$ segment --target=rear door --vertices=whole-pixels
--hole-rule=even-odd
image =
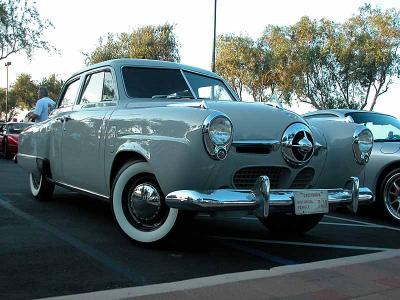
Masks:
[[[63,181],[62,162],[62,140],[64,125],[65,116],[67,116],[72,110],[74,106],[76,100],[79,93],[79,89],[81,84],[80,78],[79,76],[70,80],[65,84],[57,105],[56,109],[52,111],[51,115],[48,122],[50,123],[48,127],[50,131],[49,138],[49,156],[51,172],[52,178],[57,181]]]

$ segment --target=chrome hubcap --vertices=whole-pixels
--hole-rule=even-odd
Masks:
[[[385,198],[384,196],[385,205],[389,213],[395,218],[399,220],[400,220],[400,173],[397,173],[392,176],[388,181],[385,186]]]
[[[156,187],[149,183],[143,183],[131,188],[131,189],[128,195],[128,209],[133,218],[136,219],[136,218],[143,222],[148,222],[157,218],[161,209],[161,196]]]

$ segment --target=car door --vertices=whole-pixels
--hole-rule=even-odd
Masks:
[[[104,120],[110,116],[116,106],[116,96],[113,75],[109,69],[106,69],[86,74],[82,87],[80,95],[73,109],[65,117],[62,139],[62,156],[63,182],[77,188],[101,195],[107,195],[104,173],[104,131],[105,125]]]
[[[56,109],[52,111],[49,117],[49,123],[47,127],[49,131],[49,159],[52,178],[57,181],[63,181],[62,162],[62,139],[65,116],[72,111],[74,105],[77,98],[81,82],[80,81],[80,76],[77,76],[66,82],[60,95]]]

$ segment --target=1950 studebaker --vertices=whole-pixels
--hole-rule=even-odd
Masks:
[[[175,63],[155,61],[126,59],[109,61],[91,66],[72,76],[64,85],[56,107],[47,121],[35,125],[21,133],[18,162],[30,175],[30,185],[33,196],[39,200],[50,200],[55,184],[110,201],[117,225],[127,237],[140,242],[156,242],[166,237],[186,213],[204,211],[215,212],[236,210],[255,214],[266,227],[273,231],[305,232],[316,226],[331,206],[348,206],[355,212],[359,203],[374,201],[370,189],[360,187],[359,178],[371,152],[373,141],[372,133],[363,125],[315,120],[308,122],[294,113],[264,104],[242,102],[225,80],[211,72]]]

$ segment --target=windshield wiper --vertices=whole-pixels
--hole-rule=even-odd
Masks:
[[[155,99],[159,98],[172,99],[194,99],[194,97],[189,95],[183,96],[185,95],[173,95],[169,94],[171,95],[154,95],[150,98]]]

